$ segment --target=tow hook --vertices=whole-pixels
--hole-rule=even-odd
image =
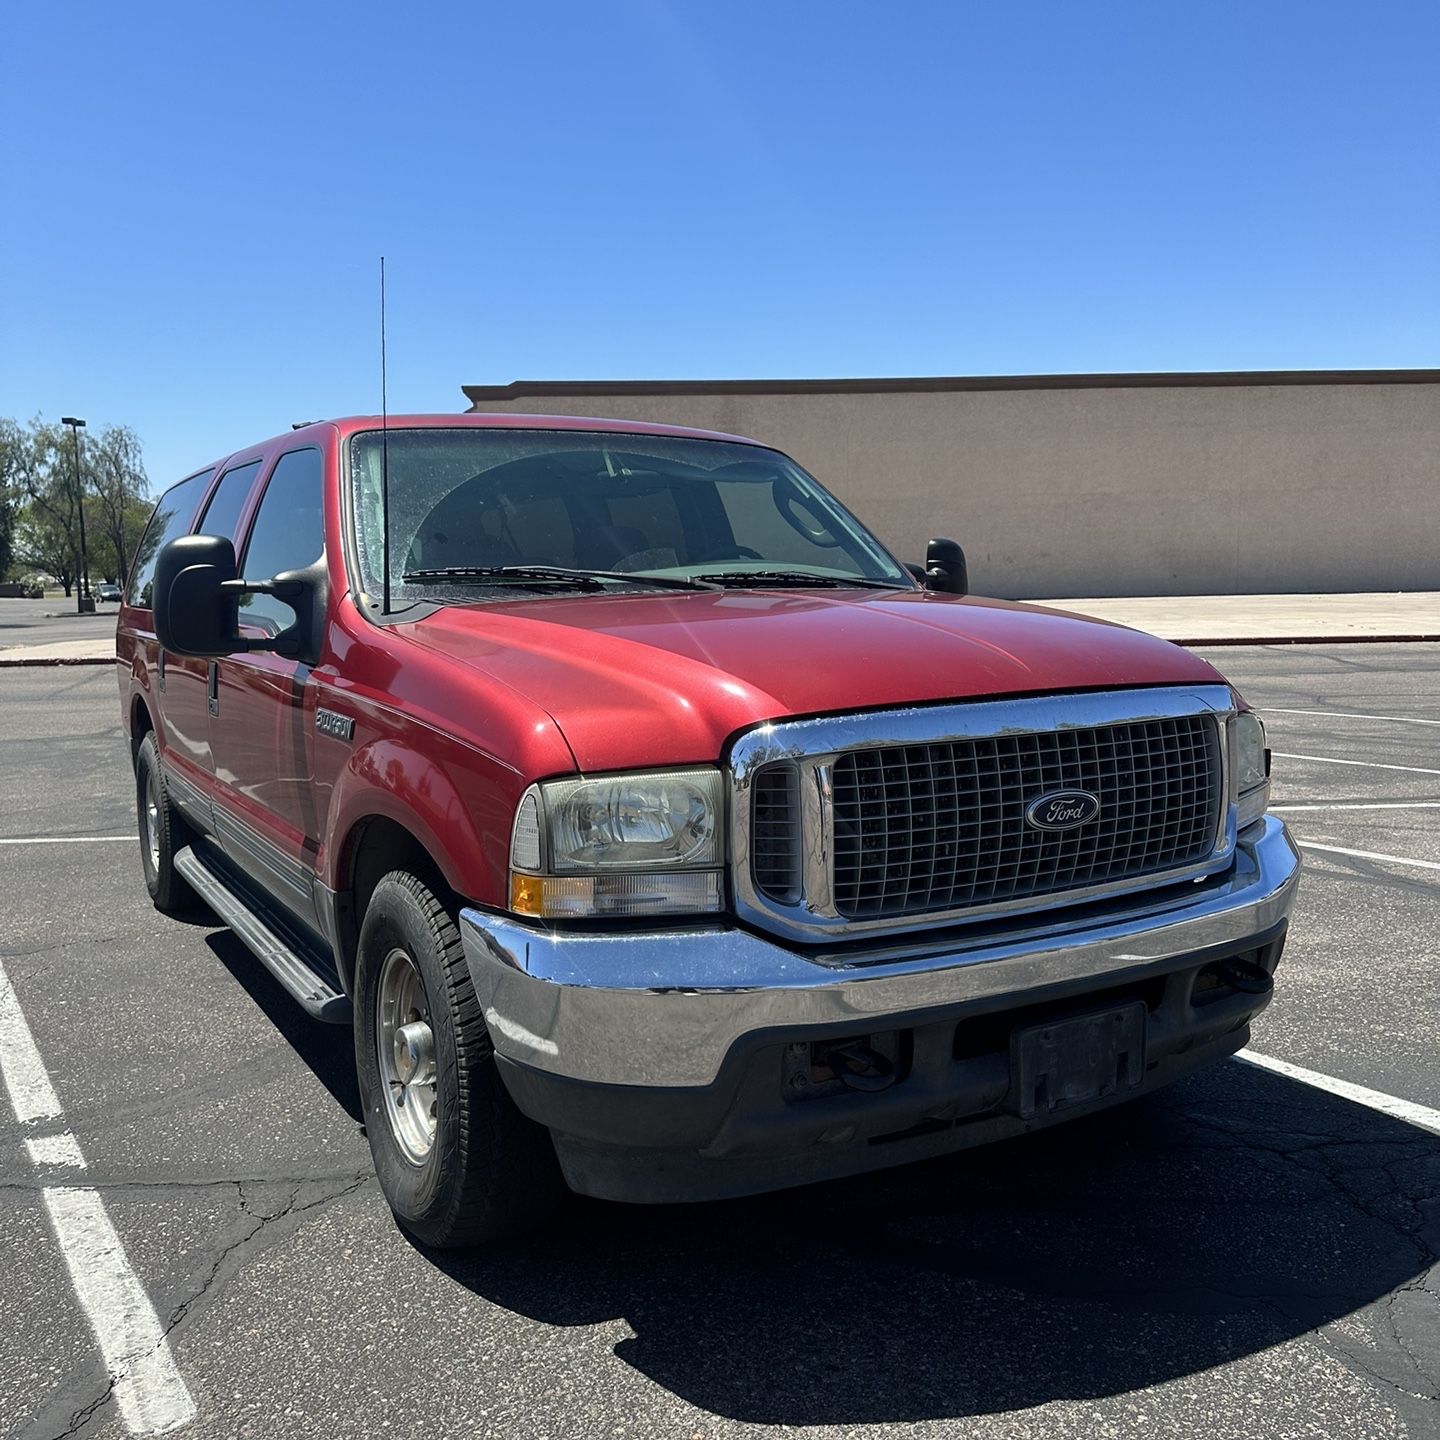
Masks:
[[[888,1089],[896,1080],[896,1069],[891,1060],[871,1047],[858,1040],[833,1045],[823,1050],[817,1058],[831,1069],[837,1079],[852,1090],[872,1093]]]
[[[1216,968],[1219,977],[1234,989],[1247,994],[1262,995],[1271,991],[1274,983],[1270,974],[1260,965],[1243,957],[1235,957],[1220,963]]]

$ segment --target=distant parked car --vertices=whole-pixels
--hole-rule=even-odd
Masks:
[[[98,601],[108,603],[119,603],[121,599],[121,590],[117,584],[110,582],[101,582],[95,588],[95,594]]]

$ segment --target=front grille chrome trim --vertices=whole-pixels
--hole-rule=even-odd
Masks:
[[[760,726],[737,737],[728,756],[733,794],[729,817],[736,912],[743,921],[796,940],[820,943],[849,935],[906,933],[941,925],[1019,913],[1038,913],[1198,879],[1230,865],[1236,841],[1236,798],[1232,791],[1235,699],[1227,685],[1163,687],[951,704],[781,722]],[[1208,714],[1217,726],[1220,777],[1214,849],[1197,863],[1079,888],[942,910],[848,920],[835,905],[833,806],[836,761],[846,752],[1092,728]],[[799,767],[802,828],[800,833],[802,892],[793,903],[782,903],[756,888],[750,862],[751,782],[760,768],[778,761],[788,761]]]

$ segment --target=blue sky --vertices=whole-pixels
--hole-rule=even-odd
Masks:
[[[598,0],[587,3],[121,5],[56,3],[7,8],[0,110],[0,415],[73,414],[137,427],[155,484],[303,418],[378,409],[376,257],[388,255],[391,409],[459,410],[461,383],[516,379],[958,374],[1109,370],[1430,366],[1440,355],[1440,4],[1418,3],[1040,3]]]

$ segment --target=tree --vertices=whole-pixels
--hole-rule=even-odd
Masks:
[[[62,584],[66,598],[71,596],[73,586],[78,578],[77,549],[74,536],[58,523],[52,512],[31,502],[19,511],[15,532],[14,554],[19,564],[54,576]]]
[[[79,507],[76,491],[73,451],[68,430],[57,424],[46,425],[38,416],[25,428],[6,421],[11,463],[23,505],[17,536],[18,557],[22,563],[37,565],[62,579],[67,597],[80,572],[78,531]]]
[[[98,542],[102,539],[109,552],[99,567],[123,586],[150,510],[146,499],[148,483],[137,435],[129,426],[106,426],[84,447],[84,470],[87,488],[87,519]]]
[[[80,572],[80,503],[76,488],[75,437],[64,425],[47,424],[38,416],[25,427],[9,419],[0,419],[0,560],[8,536],[11,560],[45,570],[62,581],[67,598]],[[128,426],[107,426],[81,442],[80,467],[90,564],[97,573],[111,575],[123,585],[149,513],[148,484],[137,436]]]
[[[26,435],[12,420],[0,419],[0,580],[7,576],[15,557],[15,527],[22,494],[19,479],[21,452],[26,443]]]

